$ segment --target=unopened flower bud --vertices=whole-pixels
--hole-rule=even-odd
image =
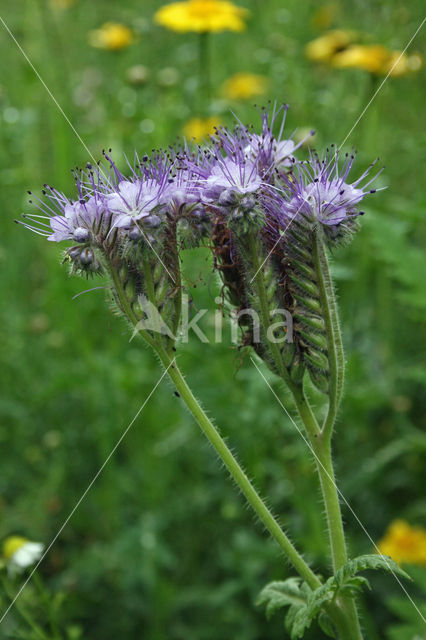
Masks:
[[[237,200],[235,192],[231,189],[224,189],[226,190],[222,191],[218,199],[218,204],[221,206],[230,206],[235,205]]]
[[[133,225],[129,230],[128,235],[130,239],[134,242],[135,242],[139,241],[142,235],[141,231],[137,225]]]
[[[78,227],[74,230],[73,235],[74,239],[78,242],[82,243],[87,242],[90,236],[90,234],[89,230],[82,227]]]
[[[250,194],[248,194],[243,197],[240,202],[240,206],[243,210],[247,212],[251,212],[254,208],[256,205],[256,200],[254,196]]]
[[[94,263],[95,258],[93,250],[89,247],[86,247],[81,250],[80,257],[80,261],[83,266],[88,266]]]
[[[74,246],[72,247],[66,251],[66,255],[70,258],[70,260],[74,262],[78,260],[80,258],[80,254],[82,250],[80,246]]]
[[[143,219],[144,224],[149,227],[154,228],[158,227],[161,223],[161,218],[158,216],[154,214],[147,217]]]

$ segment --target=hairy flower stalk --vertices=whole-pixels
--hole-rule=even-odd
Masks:
[[[312,589],[318,588],[321,583],[291,542],[265,504],[219,433],[197,402],[178,367],[173,353],[179,326],[181,303],[181,280],[178,248],[202,242],[207,228],[206,212],[202,209],[198,183],[192,179],[191,172],[180,173],[172,157],[160,155],[150,160],[137,158],[130,179],[125,178],[106,154],[110,167],[108,171],[101,167],[75,173],[79,200],[71,201],[50,186],[43,191],[44,200],[35,199],[43,215],[26,215],[23,225],[53,241],[72,240],[80,243],[65,251],[65,261],[71,263],[71,272],[87,276],[103,273],[108,277],[115,308],[154,350],[185,403],[261,521]],[[90,255],[90,260],[80,260],[83,251]]]
[[[220,127],[205,146],[192,149],[187,146],[135,159],[128,176],[122,174],[106,152],[107,166],[98,165],[74,172],[78,197],[74,201],[46,184],[41,199],[31,198],[42,213],[25,215],[24,225],[52,241],[73,243],[65,250],[64,261],[70,264],[71,272],[87,276],[106,275],[115,309],[126,318],[135,334],[140,334],[155,351],[173,384],[253,509],[295,567],[312,593],[323,587],[270,512],[218,432],[196,400],[176,364],[174,353],[181,320],[182,288],[180,258],[181,250],[204,245],[211,246],[215,266],[223,282],[223,295],[236,313],[244,346],[251,346],[272,371],[281,377],[291,391],[315,458],[327,517],[332,564],[334,574],[347,563],[346,545],[331,455],[331,437],[343,390],[344,357],[333,284],[329,273],[327,251],[348,241],[358,229],[359,206],[365,195],[371,192],[370,166],[355,182],[348,182],[355,156],[346,154],[342,162],[333,146],[320,156],[312,152],[307,160],[297,159],[298,145],[283,136],[287,106],[261,111],[262,126],[260,134],[239,122],[233,131]],[[324,611],[341,640],[360,640],[361,636],[352,590],[324,604]],[[321,426],[305,394],[306,376],[328,399],[328,411]]]

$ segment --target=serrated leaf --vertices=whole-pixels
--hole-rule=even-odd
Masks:
[[[354,595],[358,592],[361,592],[364,587],[366,587],[371,590],[371,586],[369,580],[362,576],[355,576],[355,577],[348,579],[343,585],[339,587],[339,593],[349,593],[350,595]]]
[[[307,603],[306,606],[300,608],[295,617],[291,633],[292,640],[296,640],[303,637],[305,630],[311,625],[312,621],[316,618],[324,604],[329,603],[336,596],[337,586],[334,577],[332,577],[327,580],[325,584],[313,591],[312,591]]]
[[[381,569],[393,574],[399,575],[411,581],[411,577],[395,562],[390,557],[378,554],[366,554],[351,560],[338,570],[335,576],[336,583],[339,587],[343,586],[346,582],[360,572],[366,570],[376,570]]]
[[[268,619],[279,609],[288,606],[295,605],[300,606],[305,604],[306,600],[300,589],[300,585],[301,579],[293,577],[283,581],[275,581],[268,584],[261,591],[256,602],[257,605],[266,604],[266,615]]]
[[[290,634],[297,614],[301,608],[307,606],[304,604],[294,604],[292,605],[291,605],[285,618],[285,628]]]

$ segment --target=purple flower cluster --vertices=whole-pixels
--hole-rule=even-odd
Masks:
[[[336,229],[350,226],[350,221],[362,213],[358,207],[366,193],[375,191],[367,189],[374,178],[367,180],[370,168],[351,184],[347,179],[355,157],[346,155],[341,167],[337,152],[332,148],[321,158],[314,154],[306,161],[299,161],[295,154],[299,146],[293,140],[282,137],[288,106],[261,111],[262,128],[259,134],[239,122],[233,131],[220,127],[205,146],[192,150],[187,146],[140,159],[137,155],[128,176],[123,175],[106,152],[107,165],[87,166],[86,170],[74,173],[78,196],[74,201],[46,184],[42,198],[32,198],[40,212],[24,215],[27,227],[55,242],[67,240],[96,247],[103,247],[123,240],[138,241],[148,233],[155,237],[156,230],[172,222],[191,229],[196,242],[206,235],[209,221],[214,224],[218,216],[225,221],[255,219],[267,228],[282,232],[294,220],[314,225],[320,223],[329,237],[337,237]]]

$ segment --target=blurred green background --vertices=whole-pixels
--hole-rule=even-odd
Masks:
[[[49,544],[157,380],[161,372],[153,355],[130,337],[123,322],[109,313],[102,289],[73,298],[78,292],[103,283],[71,279],[60,264],[61,250],[12,223],[22,211],[30,211],[26,189],[38,190],[45,181],[73,194],[72,167],[89,161],[88,153],[0,23],[0,186],[1,190],[0,279],[1,286],[0,401],[0,539],[15,533]],[[287,637],[279,616],[269,622],[253,603],[264,582],[292,575],[275,545],[256,522],[170,386],[162,382],[41,565],[40,574],[51,596],[43,599],[31,583],[21,598],[39,622],[55,617],[62,638],[172,640],[275,639]],[[340,488],[372,538],[378,541],[391,521],[400,517],[416,525],[426,521],[425,484],[424,384],[422,320],[426,306],[423,251],[425,207],[425,69],[389,79],[345,145],[358,149],[358,173],[377,156],[387,167],[378,184],[389,188],[368,199],[362,229],[351,246],[335,254],[333,267],[338,288],[348,368],[346,392],[335,441],[335,459]],[[116,159],[172,143],[190,118],[202,115],[198,84],[198,35],[176,34],[152,23],[158,1],[19,0],[2,8],[4,19],[95,158],[110,146]],[[251,13],[245,32],[211,35],[211,101],[207,114],[231,126],[234,112],[245,122],[259,122],[253,102],[264,104],[268,99],[291,103],[286,130],[315,128],[317,148],[343,140],[381,80],[360,69],[341,70],[315,64],[304,57],[304,46],[326,27],[358,29],[365,41],[401,50],[422,21],[422,0],[402,4],[399,0],[320,3],[309,0],[239,0]],[[248,358],[231,344],[229,331],[222,345],[203,345],[195,338],[181,348],[181,365],[196,393],[291,536],[315,566],[329,571],[322,504],[316,490],[311,454]],[[419,618],[393,577],[372,576],[373,592],[364,599],[364,623],[368,639],[412,640]],[[210,307],[219,288],[207,249],[185,256],[187,280],[196,308]],[[243,101],[226,99],[220,87],[229,76],[241,71],[264,75],[270,83],[266,95]],[[131,27],[136,41],[119,51],[96,49],[89,45],[88,33],[110,20]],[[343,508],[352,554],[370,553],[373,546],[347,508]],[[15,607],[0,627],[0,638],[34,637]],[[265,372],[289,410],[292,403],[279,383]],[[406,587],[420,606],[422,595],[417,583]],[[420,33],[410,49],[424,53],[424,34]],[[143,65],[136,85],[134,65]],[[323,638],[317,628],[306,637]],[[317,11],[325,6],[328,23]],[[207,320],[200,325],[213,337]],[[323,399],[312,391],[316,407]],[[412,627],[399,626],[411,616]],[[2,592],[2,611],[9,602]]]

